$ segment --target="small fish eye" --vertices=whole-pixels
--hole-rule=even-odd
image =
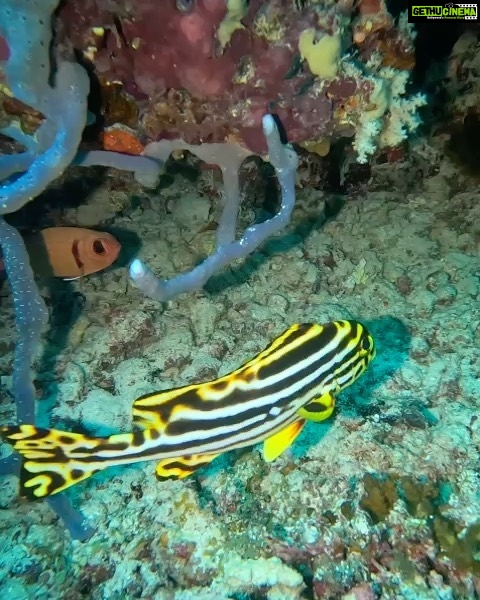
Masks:
[[[95,240],[93,243],[93,250],[97,255],[105,254],[106,252],[105,246],[101,240]]]
[[[195,0],[176,0],[176,8],[181,12],[188,12],[193,7],[194,1]]]
[[[366,351],[370,350],[371,347],[370,340],[368,337],[364,337],[361,342],[361,349]]]

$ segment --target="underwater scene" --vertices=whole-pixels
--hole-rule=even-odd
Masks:
[[[480,33],[477,4],[410,5],[401,0],[0,0],[0,594],[8,600],[480,600]]]

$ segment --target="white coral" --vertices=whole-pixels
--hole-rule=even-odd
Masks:
[[[382,55],[375,51],[366,64],[366,72],[372,73],[367,77],[360,63],[354,60],[352,56],[342,61],[342,68],[345,75],[353,78],[366,80],[374,86],[368,101],[374,108],[370,110],[366,106],[361,106],[361,111],[357,118],[354,148],[357,153],[357,162],[366,163],[368,159],[378,148],[393,147],[398,145],[417,129],[421,122],[418,110],[428,102],[425,94],[405,95],[410,76],[410,71],[397,69],[390,67],[381,67]],[[400,16],[398,26],[406,38],[412,41],[415,37],[415,31],[408,21],[405,13]]]
[[[284,563],[278,557],[251,559],[244,559],[237,557],[226,563],[224,567],[224,583],[233,591],[239,591],[266,587],[270,588],[267,595],[270,600],[296,600],[304,588],[303,578],[301,574]]]
[[[367,162],[368,156],[372,155],[377,148],[395,147],[417,129],[421,122],[418,110],[427,103],[427,97],[421,93],[405,96],[406,87],[409,79],[409,72],[387,67],[379,70],[378,77],[382,83],[381,89],[385,91],[388,110],[384,116],[379,118],[378,111],[366,111],[361,115],[355,138],[354,147],[358,155],[358,162],[363,163]]]

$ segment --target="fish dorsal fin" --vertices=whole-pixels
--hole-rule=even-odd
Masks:
[[[211,381],[187,385],[172,389],[144,395],[134,401],[132,408],[133,424],[146,428],[154,428],[161,432],[163,432],[168,423],[175,417],[180,418],[192,418],[191,416],[185,417],[186,413],[204,410],[205,406],[216,402],[220,403],[225,401],[238,384],[239,379],[243,384],[244,379],[231,373]]]
[[[293,423],[282,429],[272,436],[265,440],[263,447],[263,457],[266,462],[271,462],[280,456],[295,440],[302,430],[305,423],[304,419],[298,419]]]
[[[190,475],[200,468],[208,464],[216,458],[220,454],[206,454],[202,455],[193,455],[174,458],[169,458],[158,461],[155,473],[157,478],[162,481],[169,479],[182,479]]]
[[[163,432],[170,419],[175,408],[192,400],[198,402],[198,397],[197,392],[199,385],[197,384],[158,392],[144,395],[138,398],[133,402],[132,409],[132,415],[134,424],[143,428],[154,428],[161,432]]]
[[[322,326],[314,324],[304,323],[299,324],[294,324],[278,337],[270,343],[267,347],[254,357],[243,364],[238,370],[241,370],[247,367],[253,366],[259,363],[265,362],[266,360],[277,352],[283,350],[288,351],[292,345],[301,344],[304,335],[311,331],[313,335],[317,333],[317,330],[321,330]]]
[[[335,397],[330,393],[326,393],[326,394],[316,397],[311,400],[304,406],[297,411],[298,416],[305,419],[316,422],[319,422],[329,418],[335,410]]]

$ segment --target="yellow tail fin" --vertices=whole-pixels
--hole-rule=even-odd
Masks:
[[[104,468],[98,461],[94,460],[94,452],[105,439],[89,437],[82,434],[70,433],[49,429],[42,429],[31,425],[3,426],[0,431],[3,439],[8,442],[22,455],[23,459],[20,476],[20,495],[30,500],[39,499],[60,492],[85,479]],[[72,458],[72,451],[76,457]],[[93,460],[89,463],[89,457]]]

